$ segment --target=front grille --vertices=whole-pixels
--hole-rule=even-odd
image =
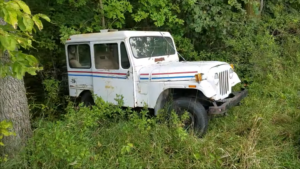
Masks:
[[[228,70],[226,70],[219,73],[219,94],[222,95],[226,95],[229,91],[229,82],[228,77],[229,79],[229,74]]]

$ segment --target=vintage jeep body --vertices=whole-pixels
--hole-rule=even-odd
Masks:
[[[190,113],[189,124],[193,124],[194,128],[201,134],[205,133],[208,123],[208,115],[213,114],[222,114],[231,106],[235,105],[246,96],[248,90],[242,90],[235,93],[232,92],[232,87],[241,81],[233,69],[233,65],[224,62],[214,61],[196,61],[192,62],[184,61],[180,61],[176,49],[172,36],[168,32],[148,31],[131,31],[103,30],[97,33],[73,35],[67,41],[65,45],[68,71],[69,96],[79,98],[86,104],[93,103],[93,99],[92,94],[99,96],[104,100],[113,104],[117,104],[115,99],[117,94],[124,96],[124,106],[133,108],[146,106],[145,104],[157,114],[165,105],[168,101],[168,97],[172,99],[171,106],[180,114],[184,109]]]

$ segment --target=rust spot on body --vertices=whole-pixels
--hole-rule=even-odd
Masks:
[[[166,60],[162,57],[163,58],[155,58],[155,62],[163,61]]]
[[[108,89],[114,89],[114,87],[109,85],[106,85],[105,88]]]

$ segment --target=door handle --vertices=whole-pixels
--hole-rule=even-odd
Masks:
[[[126,75],[126,79],[127,78],[130,76],[130,72],[128,71]]]

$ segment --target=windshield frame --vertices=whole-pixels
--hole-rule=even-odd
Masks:
[[[134,58],[139,59],[143,59],[155,57],[161,57],[165,56],[176,55],[176,51],[177,53],[173,38],[169,36],[163,36],[155,35],[151,35],[149,36],[131,36],[128,40],[131,52]],[[135,55],[133,51],[133,46],[132,46],[130,41],[132,37],[133,38],[142,38],[145,37],[143,38],[150,37],[158,37],[162,38],[166,41],[168,46],[174,50],[174,53],[167,54],[165,55],[151,56],[145,57],[141,57],[135,56]],[[170,38],[171,42],[168,41],[167,38]],[[173,46],[171,47],[170,45],[171,45]]]

